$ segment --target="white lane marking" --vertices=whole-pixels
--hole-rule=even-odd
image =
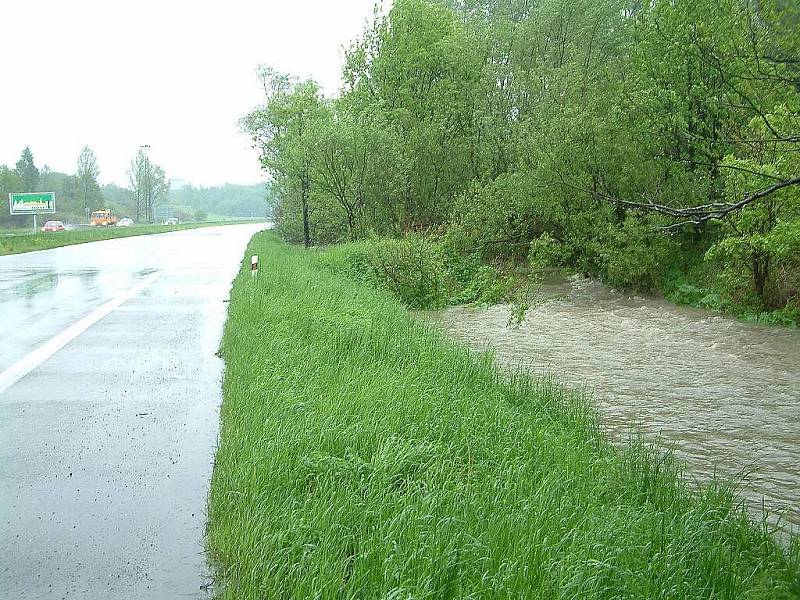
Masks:
[[[19,361],[0,373],[0,395],[6,390],[96,323],[127,301],[140,293],[160,277],[160,273],[153,273],[126,292],[102,305],[91,313],[52,338],[44,344],[31,352]]]

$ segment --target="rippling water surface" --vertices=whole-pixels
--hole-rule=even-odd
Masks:
[[[546,282],[543,291],[549,300],[529,312],[521,328],[508,328],[509,307],[500,305],[486,309],[458,307],[432,314],[430,318],[441,325],[449,335],[477,349],[491,348],[503,364],[525,364],[536,373],[552,372],[563,382],[586,387],[593,393],[606,430],[617,439],[625,438],[632,424],[640,426],[650,439],[658,438],[688,464],[688,472],[702,480],[716,474],[731,477],[747,474],[741,491],[753,507],[761,507],[762,498],[774,521],[783,513],[783,524],[796,531],[800,522],[800,331],[747,324],[701,310],[676,306],[659,299],[630,296],[615,292],[594,281],[573,277]]]

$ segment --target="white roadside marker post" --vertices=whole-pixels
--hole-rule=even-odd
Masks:
[[[258,268],[258,256],[254,254],[251,258],[251,274],[252,278],[257,276]]]

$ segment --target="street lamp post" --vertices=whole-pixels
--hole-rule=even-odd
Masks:
[[[145,158],[144,166],[145,166],[146,195],[144,195],[145,209],[145,219],[152,223],[151,194],[150,169],[149,157],[145,151],[150,149],[150,144],[146,144],[139,146]]]

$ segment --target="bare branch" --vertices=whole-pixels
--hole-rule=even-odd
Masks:
[[[712,203],[688,207],[674,207],[654,202],[649,199],[645,202],[638,202],[620,198],[601,191],[591,189],[569,183],[564,179],[563,174],[559,173],[559,178],[562,184],[570,188],[626,207],[656,212],[681,221],[659,228],[666,230],[678,228],[684,225],[692,225],[699,226],[711,220],[723,220],[736,211],[741,209],[754,202],[784,188],[800,184],[800,177],[795,177],[779,181],[767,187],[751,192],[747,192],[740,201],[733,203]]]
[[[733,203],[713,203],[691,207],[679,208],[653,203],[652,201],[645,203],[604,196],[627,207],[649,210],[675,218],[684,219],[684,221],[671,225],[665,228],[673,228],[687,224],[700,225],[711,220],[722,220],[732,213],[756,201],[784,188],[800,184],[800,176],[782,181],[753,192],[747,192],[739,202]],[[590,193],[595,193],[590,190],[584,190]]]

